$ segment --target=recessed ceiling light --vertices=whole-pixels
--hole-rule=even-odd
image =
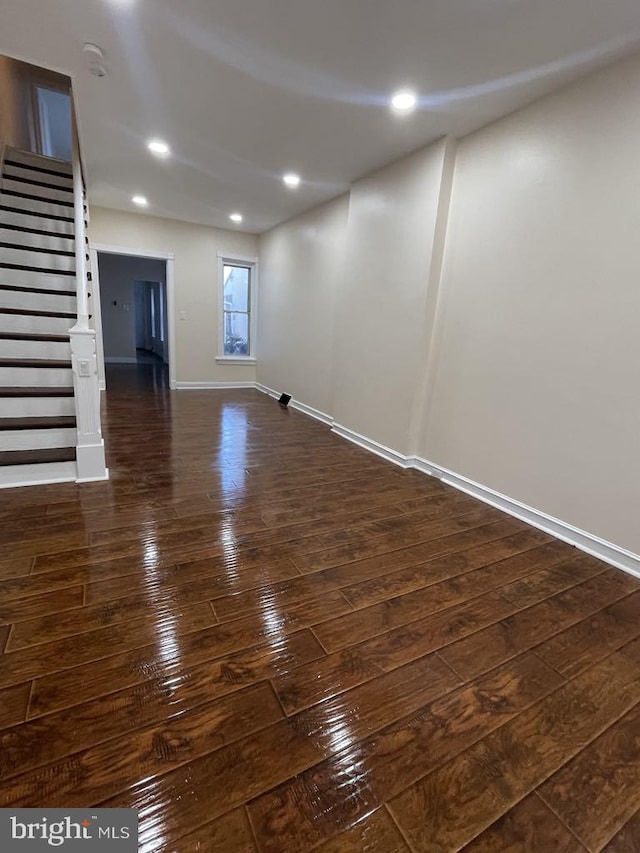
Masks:
[[[238,223],[242,222],[243,218],[242,214],[235,212],[237,213],[232,213],[229,217],[231,221]]]
[[[294,173],[288,173],[283,176],[283,180],[286,185],[291,188],[297,188],[300,184],[301,180],[300,176]]]
[[[393,95],[391,102],[392,107],[397,111],[406,112],[413,110],[417,103],[417,97],[413,92],[407,91],[400,91]]]
[[[139,206],[144,207],[148,205],[148,201],[147,198],[141,195],[134,195],[131,200],[135,204]]]
[[[161,140],[155,139],[148,142],[148,147],[151,152],[159,156],[168,156],[170,153],[170,149],[167,143]]]

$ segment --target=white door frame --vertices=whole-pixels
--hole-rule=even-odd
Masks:
[[[91,290],[93,303],[94,323],[96,331],[96,345],[100,386],[103,391],[106,387],[103,339],[98,262],[98,253],[125,255],[166,261],[166,301],[168,336],[169,386],[171,390],[176,390],[175,337],[174,260],[174,254],[148,250],[98,243],[90,243],[91,270],[92,274]]]

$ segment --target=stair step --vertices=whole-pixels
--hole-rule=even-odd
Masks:
[[[0,358],[0,369],[5,368],[36,368],[59,369],[71,369],[71,360],[30,359],[10,358]]]
[[[39,287],[6,284],[0,283],[0,301],[4,301],[9,294],[22,294],[38,296],[60,296],[72,299],[76,298],[75,294],[71,294],[68,290]]]
[[[31,250],[56,253],[63,252],[75,255],[75,241],[72,235],[36,232],[30,229],[11,225],[7,226],[4,222],[0,222],[0,244],[6,247],[18,247]]]
[[[74,276],[37,272],[7,268],[0,268],[0,287],[25,288],[36,291],[43,291],[64,292],[70,294],[76,294],[76,281]]]
[[[0,307],[0,314],[33,316],[46,317],[62,317],[71,319],[75,319],[75,313],[69,312],[62,312],[31,309],[23,309],[7,307]]]
[[[4,398],[29,397],[68,397],[73,398],[74,394],[74,388],[69,386],[65,387],[12,387],[6,386],[0,388],[0,397]]]
[[[0,246],[0,264],[5,268],[31,269],[37,272],[43,271],[56,274],[75,275],[75,253],[61,254],[54,252],[31,250],[22,247]]]
[[[77,443],[77,430],[73,427],[45,427],[37,428],[21,427],[16,430],[12,430],[0,428],[0,452],[11,451],[27,451],[41,449],[47,449],[75,447]],[[25,423],[37,420],[26,418]]]
[[[38,168],[27,164],[21,164],[11,159],[5,159],[3,174],[5,177],[9,177],[20,180],[34,180],[44,182],[51,186],[54,186],[73,191],[73,176],[70,174],[62,174],[49,169]]]
[[[0,466],[44,464],[75,461],[76,457],[76,451],[75,447],[66,447],[68,448],[45,449],[41,449],[21,451],[4,451],[0,452]]]
[[[56,316],[55,311],[48,314],[38,313],[27,313],[20,311],[0,310],[0,333],[11,333],[67,336],[71,328],[75,323],[75,316]]]
[[[66,335],[34,334],[26,333],[0,332],[0,340],[13,341],[20,341],[37,343],[42,342],[57,342],[69,344],[70,336]]]
[[[17,164],[24,165],[46,172],[52,172],[57,174],[68,175],[72,175],[72,165],[70,161],[55,158],[17,148],[6,148],[5,161],[10,161]]]
[[[11,211],[3,208],[0,212],[0,219],[4,227],[12,227],[28,229],[33,232],[39,232],[47,234],[58,234],[73,238],[74,234],[74,219],[61,219],[49,218],[45,215],[39,214],[31,214],[27,211]]]
[[[65,205],[53,202],[40,200],[38,197],[24,195],[16,192],[0,191],[0,207],[20,213],[27,213],[31,215],[39,215],[46,218],[61,219],[71,223],[74,223],[74,215],[73,206]]]
[[[76,429],[76,418],[72,416],[13,418],[0,418],[0,432],[9,430],[14,431],[24,430],[49,429]]]
[[[14,179],[7,176],[3,176],[2,183],[2,191],[8,193],[18,194],[22,196],[43,201],[49,201],[67,207],[73,208],[74,204],[73,192],[66,189],[53,187],[44,182],[28,179]]]
[[[76,316],[76,296],[65,293],[51,293],[44,291],[14,290],[5,289],[0,284],[0,307],[13,309],[22,313],[33,311],[47,311]]]
[[[71,351],[69,339],[61,336],[11,336],[5,333],[0,333],[0,358],[6,358],[29,359],[33,358],[69,361],[71,357]]]

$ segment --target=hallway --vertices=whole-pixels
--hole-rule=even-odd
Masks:
[[[110,482],[0,490],[0,726],[2,730],[0,806],[120,806],[140,809],[140,851],[237,853],[466,851],[632,851],[640,846],[640,773],[637,737],[640,709],[640,581],[420,473],[402,470],[333,435],[327,427],[253,390],[169,392],[163,364],[111,366],[103,414]]]

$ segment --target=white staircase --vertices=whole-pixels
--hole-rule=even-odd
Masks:
[[[69,163],[9,148],[5,150],[0,189],[0,487],[83,479],[77,464],[78,429],[74,386],[78,381],[72,368],[71,330],[78,321],[76,287],[76,230],[79,218],[83,226],[84,208],[81,193],[79,215],[77,186],[74,200],[74,167]],[[82,363],[81,376],[87,378],[92,371],[91,356]],[[84,329],[79,333],[87,343],[91,334]],[[98,418],[97,435],[101,445]],[[86,252],[83,244],[77,251]]]

